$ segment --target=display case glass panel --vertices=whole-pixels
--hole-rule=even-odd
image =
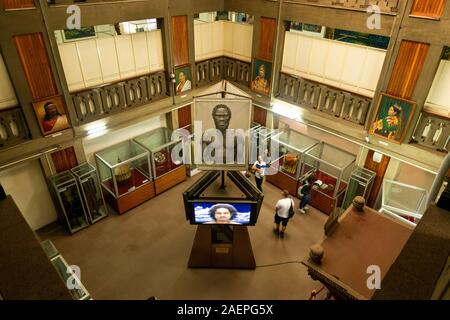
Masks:
[[[73,273],[68,270],[69,266],[65,260],[61,255],[58,255],[50,260],[53,265],[61,277],[65,284],[69,281],[69,283],[73,284],[73,288],[69,288],[70,293],[75,300],[88,300],[90,297],[88,292],[82,284],[79,278]]]
[[[186,126],[176,130],[181,130],[187,135],[186,138],[186,145],[184,145],[183,150],[182,152],[186,154],[185,155],[184,163],[186,166],[188,171],[188,175],[192,175],[198,172],[198,167],[196,163],[195,162],[195,154],[194,150],[195,144],[195,134],[192,125],[188,125]]]
[[[362,196],[367,200],[369,196],[376,174],[372,171],[365,168],[356,167],[353,171],[349,180],[348,186],[342,207],[343,209],[347,209],[350,205],[356,196]]]
[[[382,209],[394,214],[401,218],[414,223],[417,224],[426,210],[426,205],[427,191],[424,189],[395,181],[385,179],[383,182],[382,203]]]
[[[319,141],[293,130],[288,130],[279,133],[271,137],[271,144],[277,143],[279,148],[272,148],[274,149],[278,149],[278,154],[270,154],[272,165],[277,164],[280,171],[296,179],[299,177],[302,164],[305,152],[318,145]],[[271,145],[267,146],[271,150]]]
[[[61,217],[66,224],[70,232],[73,233],[88,226],[88,220],[85,211],[81,194],[76,180],[70,171],[65,171],[50,178],[57,201],[57,206],[62,216]]]
[[[259,155],[263,156],[265,160],[270,161],[268,156],[270,152],[270,137],[274,134],[275,130],[268,128],[257,123],[252,123],[252,127],[250,128],[249,143],[249,166],[251,167],[256,160]]]
[[[181,139],[171,140],[172,135],[172,131],[165,127],[161,127],[134,138],[133,140],[144,148],[150,151],[153,171],[153,175],[156,179],[183,165],[183,157],[181,145]],[[181,148],[178,157],[180,159],[172,159],[172,152],[175,148]]]
[[[341,195],[345,192],[356,160],[356,156],[352,154],[326,143],[322,142],[306,152],[305,154],[304,163],[302,170],[302,180],[306,179],[309,176],[313,176],[315,181],[320,180],[320,185],[316,190],[331,198],[335,198]]]
[[[40,243],[49,260],[57,256],[59,253],[55,246],[54,245],[51,240],[45,240],[41,242]]]
[[[103,218],[107,216],[108,212],[106,206],[98,179],[95,167],[94,167],[88,163],[85,163],[71,169],[72,172],[77,179],[82,193],[85,205],[86,210],[91,223],[94,223]]]
[[[134,190],[151,181],[150,162],[149,152],[144,148],[132,140],[128,140],[98,152],[95,155],[96,163],[101,182],[104,188],[115,197],[118,198]]]

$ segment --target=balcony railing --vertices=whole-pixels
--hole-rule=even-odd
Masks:
[[[321,84],[302,78],[289,75],[284,73],[280,73],[279,88],[279,98],[288,102],[301,106],[301,107],[314,109],[361,125],[365,124],[369,108],[371,103],[371,99]]]
[[[166,81],[166,76],[164,70],[156,73],[143,76],[112,84],[78,92],[71,94],[77,117],[78,125],[97,120],[106,116],[162,99],[168,96]]]
[[[218,58],[214,58],[202,61],[196,63],[196,86],[199,87],[204,86],[223,79],[239,83],[245,86],[249,86],[251,73],[251,67],[250,63],[226,57],[220,57]]]
[[[422,112],[416,127],[413,135],[412,140],[420,145],[434,149],[439,151],[443,151],[448,152],[448,145],[450,138],[450,119],[431,114],[426,113]]]
[[[303,4],[328,7],[346,9],[362,11],[366,11],[368,7],[376,5],[382,13],[396,14],[398,11],[400,0],[291,0],[288,2]]]
[[[90,4],[95,3],[114,2],[124,2],[128,0],[47,0],[47,2],[49,6],[56,5],[63,5],[80,4],[86,3]]]
[[[20,108],[14,108],[0,111],[0,150],[22,143],[26,140],[30,139],[28,129],[22,112]]]

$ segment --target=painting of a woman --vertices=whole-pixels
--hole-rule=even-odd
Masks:
[[[369,132],[371,134],[378,135],[390,140],[401,142],[406,131],[407,127],[415,109],[415,102],[409,101],[384,94],[382,94],[376,112],[374,120],[371,125]]]
[[[387,137],[387,139],[395,139],[397,133],[402,131],[401,121],[401,117],[402,109],[397,105],[392,105],[388,110],[388,114],[378,120],[374,124],[375,128],[374,129],[374,133]]]

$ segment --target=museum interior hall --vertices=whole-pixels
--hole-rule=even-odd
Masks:
[[[450,0],[0,0],[0,300],[446,300],[450,300],[450,32]]]

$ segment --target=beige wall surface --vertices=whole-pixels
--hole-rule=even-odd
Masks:
[[[108,147],[116,144],[133,138],[139,135],[150,131],[156,128],[166,126],[165,116],[156,116],[122,129],[108,131],[104,134],[100,136],[89,136],[83,139],[83,145],[86,156],[88,162],[95,166],[94,153]]]
[[[360,150],[360,146],[347,140],[328,134],[317,129],[313,128],[301,123],[294,120],[289,119],[285,117],[280,117],[280,121],[289,125],[291,129],[298,131],[320,141],[323,141],[336,147],[351,153],[357,156]]]
[[[4,188],[6,193],[11,195],[32,230],[36,230],[44,226],[57,220],[57,214],[39,163],[39,160],[33,160],[12,167],[6,170],[0,172],[0,182]]]

